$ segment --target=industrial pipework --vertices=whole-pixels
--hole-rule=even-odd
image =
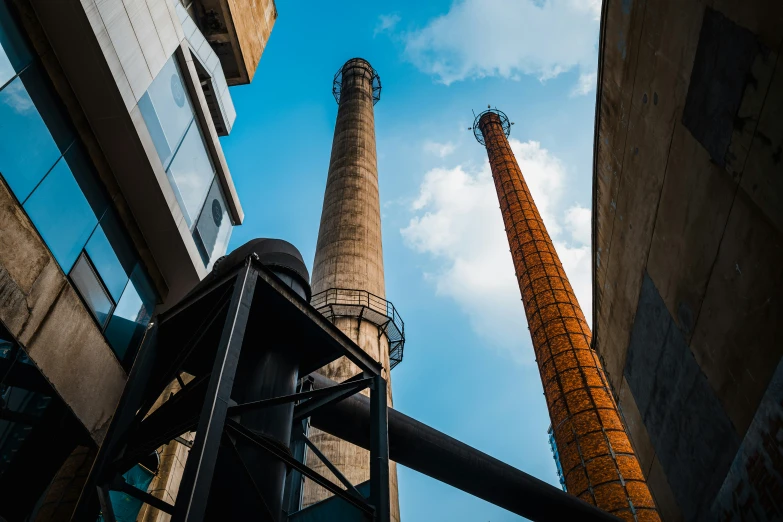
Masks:
[[[115,522],[109,491],[120,491],[172,516],[172,522],[193,522],[254,519],[272,522],[331,521],[391,522],[388,469],[390,456],[409,467],[535,521],[578,520],[588,522],[611,522],[619,519],[425,425],[387,408],[386,382],[380,365],[308,303],[307,272],[296,248],[280,240],[258,240],[242,246],[218,264],[209,277],[172,309],[156,317],[146,334],[116,412],[92,468],[73,520],[96,520],[99,508],[106,522]],[[190,447],[174,505],[126,482],[123,474],[161,445],[175,440]],[[370,451],[370,484],[354,484],[341,473],[342,462],[331,462],[298,427],[309,417],[315,427]],[[335,497],[296,512],[283,503],[284,479],[296,471],[331,492]],[[360,369],[356,376],[337,384],[314,371],[344,356]],[[316,452],[337,480],[332,480],[303,463],[289,444],[301,441]],[[153,406],[172,381],[183,375],[193,378],[154,410]],[[182,441],[181,434],[196,432],[192,445]],[[313,384],[307,389],[295,385],[297,380]],[[344,510],[337,515],[329,509],[336,506]],[[369,388],[370,397],[358,393]]]
[[[602,364],[591,344],[592,335],[548,232],[535,204],[507,139],[512,124],[504,113],[496,109],[489,109],[476,116],[472,129],[478,142],[486,147],[534,349],[566,482],[568,492],[610,513],[629,521],[660,521],[658,513],[610,390]]]

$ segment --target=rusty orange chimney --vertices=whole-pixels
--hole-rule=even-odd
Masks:
[[[508,142],[511,124],[503,112],[491,108],[476,117],[472,130],[480,144],[486,146],[533,344],[568,492],[610,513],[628,521],[661,521],[611,393],[598,354],[591,348],[591,332]]]

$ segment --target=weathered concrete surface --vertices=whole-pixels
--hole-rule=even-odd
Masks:
[[[228,86],[249,84],[252,80],[278,15],[274,0],[196,0],[188,10],[189,14],[196,20],[205,37],[219,58]]]
[[[729,419],[688,347],[682,334],[676,326],[650,277],[645,274],[641,291],[627,356],[624,374],[663,470],[667,471],[668,481],[685,518],[689,520],[703,519],[709,508],[708,500],[715,495],[739,445],[740,441]]]
[[[231,12],[231,19],[235,27],[247,77],[246,83],[251,82],[278,15],[274,0],[228,0],[228,5]]]
[[[15,200],[4,181],[0,181],[0,318],[97,443],[101,443],[126,381],[126,375],[91,316],[70,284],[22,209]]]
[[[385,299],[385,293],[372,86],[373,69],[363,60],[358,63],[350,61],[343,67],[342,87],[311,282],[313,294],[333,288],[363,290]],[[310,438],[354,485],[369,480],[369,452],[318,430],[312,429]],[[383,365],[383,373],[388,383],[388,404],[392,406],[392,392],[387,340],[375,325],[350,318],[336,319],[335,324],[363,349]],[[358,374],[358,369],[344,357],[322,369],[320,373],[334,381],[341,381]],[[392,520],[399,521],[396,464],[390,462],[390,492]],[[303,506],[307,506],[330,496],[328,491],[306,480]],[[336,480],[326,467],[309,452],[307,464],[322,474]]]
[[[739,522],[747,520],[762,522],[771,522],[783,518],[783,496],[777,485],[783,483],[783,363],[780,362],[774,375],[723,484],[712,506],[712,519],[728,522]]]
[[[657,504],[665,520],[709,518],[708,510],[783,354],[783,302],[783,209],[783,74],[778,57],[783,39],[783,3],[760,0],[609,0],[604,3],[595,144],[593,249],[594,275],[594,346],[602,357]],[[650,330],[631,336],[652,320],[646,288],[653,288],[660,302],[654,309],[669,333],[658,343]],[[713,457],[686,458],[700,453],[701,444],[723,453],[711,472],[719,483],[698,478]],[[640,353],[659,362],[675,351],[682,365],[664,371],[655,363],[637,364]],[[679,422],[684,415],[700,426]]]

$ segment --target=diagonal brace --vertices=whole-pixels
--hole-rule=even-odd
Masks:
[[[171,515],[174,511],[174,506],[154,496],[127,483],[123,477],[117,474],[109,485],[109,488],[113,490],[125,493],[159,510]]]
[[[329,397],[338,392],[349,392],[346,397],[358,392],[367,387],[371,384],[372,379],[362,379],[361,381],[357,381],[345,383],[330,387],[278,397],[251,402],[229,407],[229,415],[233,416],[248,411],[270,407],[306,399],[313,399],[324,396]],[[310,400],[303,404],[310,404]]]
[[[339,470],[318,448],[304,433],[299,433],[298,436],[313,452],[321,461],[335,476],[346,488],[348,493],[353,495],[362,500],[366,500],[354,486]]]
[[[294,408],[293,421],[296,422],[311,416],[314,412],[320,408],[343,400],[372,385],[374,377],[370,377],[353,382],[341,384],[336,386],[324,389],[332,392],[320,397],[311,399],[303,403],[298,405]]]
[[[242,425],[231,419],[227,419],[226,424],[226,428],[243,437],[263,449],[334,494],[369,516],[374,516],[375,508],[365,501],[358,499],[310,468],[296,460],[288,453],[271,442],[261,437]]]

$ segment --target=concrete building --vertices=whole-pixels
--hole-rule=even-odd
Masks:
[[[383,374],[388,383],[388,405],[392,405],[389,345],[394,339],[387,327],[393,307],[385,299],[385,292],[374,118],[374,105],[380,97],[380,78],[366,60],[356,58],[346,62],[334,78],[334,93],[339,105],[311,282],[313,293],[311,304],[331,318],[334,323],[360,347],[383,365]],[[312,429],[310,438],[353,485],[369,480],[369,452],[331,435]],[[343,381],[357,375],[359,368],[343,357],[319,372],[333,381]],[[303,505],[308,506],[329,496],[327,490],[307,480],[304,488]],[[396,465],[390,464],[390,491],[392,520],[399,520]],[[327,467],[310,453],[307,464],[323,475],[334,478]]]
[[[783,68],[780,55],[783,38],[783,3],[763,0],[657,0],[635,1],[606,0],[604,4],[600,49],[595,145],[593,247],[594,287],[594,347],[601,356],[644,474],[664,520],[766,521],[783,519],[783,223]]]
[[[233,226],[242,223],[243,214],[218,137],[229,133],[236,117],[228,87],[251,80],[277,14],[273,0],[194,1],[186,6],[174,0],[3,0],[0,4],[0,489],[0,520],[68,520],[96,450],[104,438],[139,343],[152,314],[173,305],[208,273],[216,259],[224,254]],[[176,489],[177,455],[163,451],[159,473],[150,486],[161,497]]]
[[[634,521],[656,521],[660,519],[609,387],[603,366],[591,345],[592,334],[508,141],[511,125],[504,112],[489,108],[476,117],[473,128],[477,141],[486,147],[533,346],[568,492],[623,520]]]

